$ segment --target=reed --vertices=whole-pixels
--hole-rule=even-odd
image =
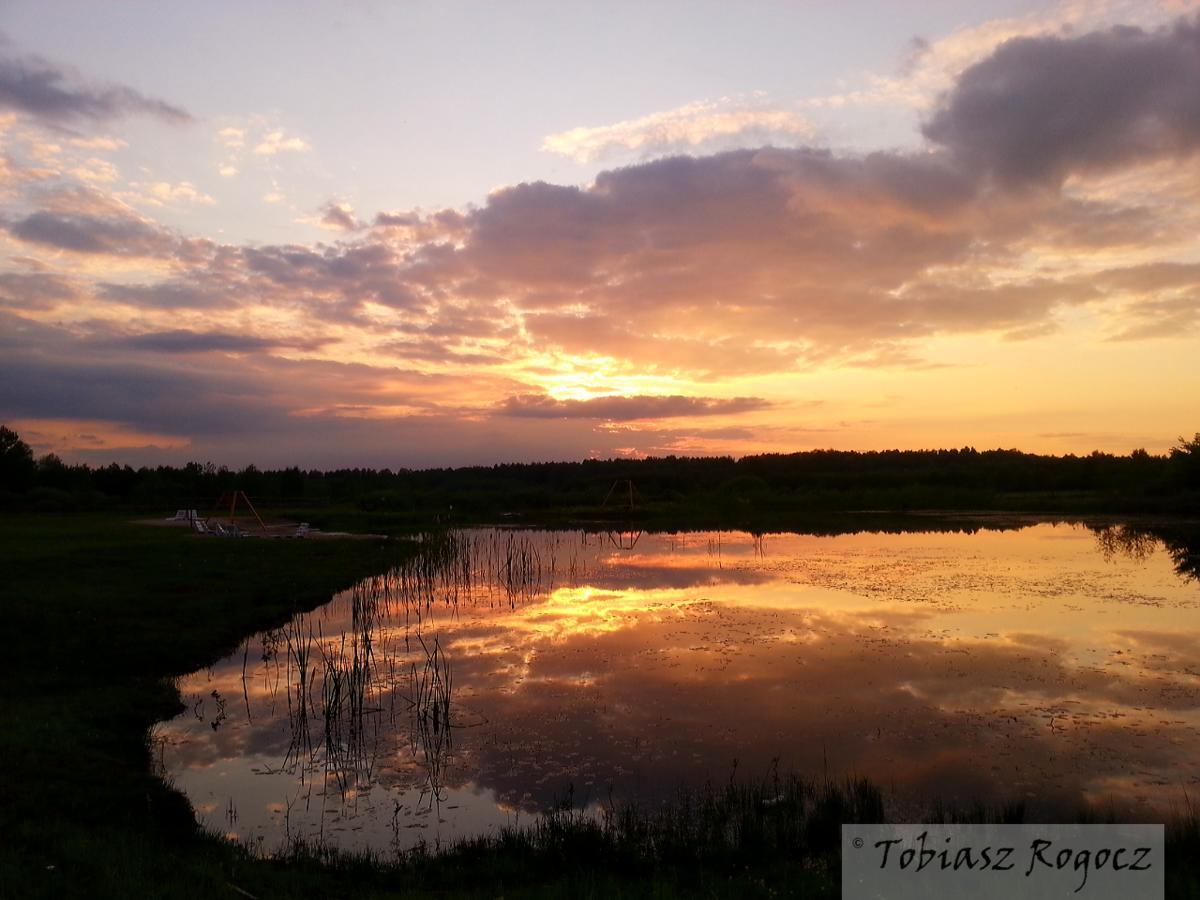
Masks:
[[[428,643],[423,636],[417,636],[425,656],[423,668],[418,672],[415,662],[411,666],[410,745],[415,757],[419,760],[426,774],[425,794],[431,807],[439,808],[443,798],[445,769],[453,746],[451,707],[453,677],[450,662],[442,650],[437,635]]]

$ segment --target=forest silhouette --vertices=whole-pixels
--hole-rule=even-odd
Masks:
[[[13,430],[0,426],[0,507],[49,511],[202,507],[229,490],[243,490],[258,502],[285,507],[353,506],[365,512],[417,516],[458,514],[470,518],[570,510],[629,515],[746,515],[852,511],[973,510],[1189,514],[1200,511],[1200,435],[1179,441],[1167,455],[1154,455],[1138,449],[1124,456],[1098,452],[1085,455],[1050,456],[1005,449],[894,450],[866,452],[827,450],[731,457],[663,457],[504,464],[419,470],[358,468],[329,470],[233,468],[194,461],[181,466],[70,465],[52,453],[38,458]],[[629,481],[635,490],[615,492],[621,502],[607,502],[615,483]]]

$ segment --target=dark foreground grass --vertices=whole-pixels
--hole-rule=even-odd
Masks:
[[[225,849],[197,842],[192,813],[184,798],[153,775],[147,728],[182,708],[171,678],[204,666],[228,652],[248,633],[285,622],[297,610],[317,605],[365,575],[383,570],[405,545],[369,542],[233,541],[199,538],[177,529],[148,527],[105,517],[6,516],[0,519],[0,573],[6,638],[0,660],[0,754],[4,767],[0,780],[0,891],[9,896],[80,894],[135,897],[141,886],[164,895],[190,883],[224,886]]]
[[[413,551],[405,542],[222,541],[104,518],[38,516],[0,519],[0,563],[7,639],[0,665],[0,897],[242,897],[527,896],[531,897],[836,896],[840,824],[884,820],[880,793],[866,782],[818,783],[775,775],[681,795],[664,807],[611,809],[598,817],[564,809],[521,829],[459,844],[437,854],[419,852],[389,858],[294,844],[266,860],[198,830],[186,800],[156,777],[147,728],[181,708],[171,677],[195,670],[229,653],[243,636],[277,624]],[[1169,829],[1169,897],[1200,896],[1200,824],[1192,809]],[[999,813],[1010,820],[1024,813],[1016,808]],[[979,809],[964,818],[996,818]]]

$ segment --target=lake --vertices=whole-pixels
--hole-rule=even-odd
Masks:
[[[937,804],[962,808],[1020,802],[1046,821],[1086,806],[1147,822],[1178,811],[1200,783],[1200,588],[1189,549],[1133,527],[1034,523],[1001,528],[846,534],[653,533],[470,529],[425,538],[419,556],[277,629],[251,638],[232,656],[179,682],[188,711],[153,732],[163,772],[191,801],[202,824],[269,852],[297,835],[345,849],[401,849],[488,833],[557,806],[591,809],[631,802],[651,806],[704,785],[791,771],[820,778],[868,777],[880,787],[891,819],[921,815]]]

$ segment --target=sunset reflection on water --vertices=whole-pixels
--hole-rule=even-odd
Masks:
[[[577,806],[626,801],[653,804],[708,781],[760,777],[773,766],[818,777],[867,776],[880,784],[892,816],[916,815],[936,802],[962,806],[1023,801],[1046,816],[1087,803],[1145,819],[1169,813],[1200,780],[1195,748],[1200,717],[1200,584],[1181,575],[1163,546],[1077,525],[1040,524],[1003,531],[820,535],[723,533],[641,534],[476,530],[457,533],[439,566],[368,581],[180,683],[189,711],[158,729],[166,771],[193,802],[203,823],[274,850],[289,836],[319,837],[341,847],[405,847],[489,831],[567,800]],[[429,653],[434,642],[449,668],[448,717],[418,697],[428,687]]]

